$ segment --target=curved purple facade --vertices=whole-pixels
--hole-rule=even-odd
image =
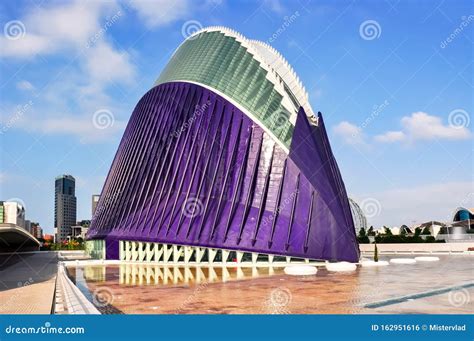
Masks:
[[[358,261],[359,253],[347,195],[336,163],[330,148],[322,117],[318,113],[318,126],[311,125],[303,108],[299,110],[288,154],[256,123],[229,101],[205,87],[185,82],[170,82],[156,86],[146,93],[136,106],[126,129],[105,183],[88,235],[88,239],[105,239],[108,259],[118,259],[118,240],[155,242],[171,244],[198,246],[315,259]]]

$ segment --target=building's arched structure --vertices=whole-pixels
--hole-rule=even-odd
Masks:
[[[5,252],[14,252],[37,251],[40,249],[40,242],[30,233],[23,228],[15,225],[15,224],[2,223],[0,226],[0,253]]]
[[[88,235],[89,247],[111,259],[162,261],[215,260],[216,256],[224,261],[235,257],[239,262],[244,251],[256,258],[263,255],[301,258],[358,261],[359,252],[347,194],[330,146],[321,114],[313,114],[306,92],[289,64],[274,49],[263,43],[247,39],[236,32],[222,27],[211,27],[198,32],[187,39],[175,52],[154,86],[140,100],[131,117],[106,180]]]
[[[355,231],[356,235],[358,235],[360,230],[363,229],[367,232],[367,221],[366,217],[364,213],[356,201],[351,198],[349,198],[350,207],[352,216],[354,223]]]
[[[464,226],[470,229],[474,228],[474,208],[469,209],[464,207],[458,207],[455,211],[453,215],[453,226]]]

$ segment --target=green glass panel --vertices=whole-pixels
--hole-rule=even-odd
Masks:
[[[173,81],[185,80],[201,83],[220,91],[234,100],[250,112],[285,145],[289,147],[294,127],[290,124],[289,120],[284,120],[280,117],[282,112],[287,112],[281,104],[283,97],[275,89],[274,85],[266,78],[267,73],[253,57],[234,37],[225,36],[222,32],[204,32],[190,39],[186,40],[176,51],[156,82],[158,84]]]

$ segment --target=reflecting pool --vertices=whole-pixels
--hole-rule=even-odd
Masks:
[[[134,264],[82,266],[68,267],[69,275],[83,293],[104,313],[147,314],[292,314],[425,313],[448,314],[474,313],[474,256],[456,255],[445,255],[437,262],[418,262],[414,264],[391,264],[385,267],[358,267],[356,271],[349,273],[330,273],[323,267],[319,267],[316,276],[286,276],[281,267],[216,267],[200,266],[178,267],[149,264],[150,265]],[[394,257],[380,257],[387,260]]]

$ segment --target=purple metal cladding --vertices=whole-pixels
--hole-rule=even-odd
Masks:
[[[123,137],[104,186],[88,235],[88,239],[106,239],[107,258],[118,259],[118,239],[220,248],[316,259],[358,261],[359,253],[347,196],[337,165],[331,152],[321,115],[318,128],[309,124],[302,108],[298,114],[289,156],[254,122],[234,105],[208,89],[189,83],[175,82],[158,85],[143,96],[134,111]]]

